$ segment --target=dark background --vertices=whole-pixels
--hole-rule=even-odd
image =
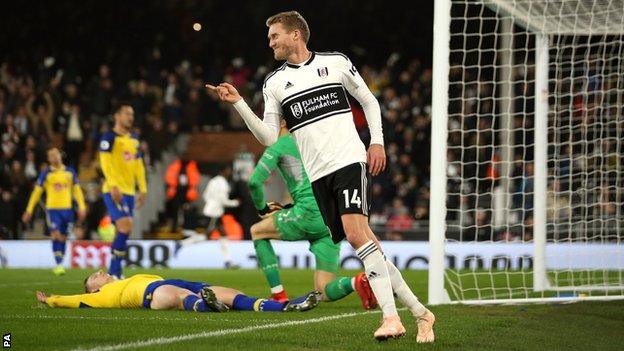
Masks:
[[[79,72],[96,70],[99,64],[106,63],[114,67],[117,80],[131,78],[135,73],[128,68],[146,64],[155,47],[160,50],[165,66],[178,64],[183,58],[205,67],[211,64],[219,65],[222,58],[240,56],[253,65],[273,62],[267,45],[265,19],[271,15],[280,11],[296,9],[306,18],[311,29],[310,49],[321,51],[341,51],[349,54],[358,65],[382,62],[393,52],[421,59],[425,65],[430,66],[432,43],[433,1],[420,1],[411,3],[379,1],[218,1],[29,1],[5,2],[0,13],[0,59],[32,70],[47,56],[54,56],[60,66],[72,66]],[[199,33],[192,30],[193,22],[200,22],[203,28]]]

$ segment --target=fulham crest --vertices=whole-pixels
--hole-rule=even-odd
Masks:
[[[301,118],[303,114],[303,110],[300,102],[294,103],[296,104],[291,105],[291,111],[294,117],[299,119]]]
[[[317,70],[319,77],[324,78],[328,76],[328,71],[327,67],[322,67],[324,68],[320,68]]]

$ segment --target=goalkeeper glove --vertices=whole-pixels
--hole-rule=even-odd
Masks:
[[[262,218],[266,218],[270,213],[280,210],[284,208],[279,202],[268,202],[263,209],[257,211],[259,216]]]

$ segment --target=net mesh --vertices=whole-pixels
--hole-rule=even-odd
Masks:
[[[481,1],[458,0],[452,2],[451,13],[447,190],[447,228],[445,249],[449,268],[445,272],[447,289],[454,300],[509,299],[577,295],[624,294],[623,273],[624,152],[622,139],[624,130],[624,64],[622,56],[624,47],[624,0],[580,0],[558,1],[531,0]],[[546,227],[546,268],[550,290],[536,293],[533,287],[533,255],[535,175],[535,131],[536,37],[538,33],[546,36],[548,43],[548,89],[543,93],[548,101]],[[455,251],[474,244],[473,255],[463,256]]]

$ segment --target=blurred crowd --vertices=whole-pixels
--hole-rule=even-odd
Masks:
[[[23,67],[0,63],[0,131],[2,142],[0,153],[0,188],[2,193],[0,217],[0,229],[3,238],[19,238],[24,229],[19,220],[38,175],[48,165],[44,154],[48,147],[55,146],[64,150],[64,163],[76,170],[89,206],[89,216],[85,228],[88,233],[94,230],[104,211],[100,191],[101,174],[97,159],[97,148],[100,135],[112,128],[111,107],[116,101],[127,101],[135,108],[135,131],[142,140],[141,148],[147,167],[158,161],[171,142],[179,132],[198,128],[201,124],[196,120],[205,113],[197,110],[199,95],[197,90],[185,91],[186,95],[182,96],[177,73],[159,69],[157,59],[150,63],[155,71],[142,68],[137,76],[130,78],[115,78],[110,67],[103,63],[95,73],[73,71],[71,67],[62,67],[56,64],[53,57],[47,57],[35,71],[27,71]],[[212,127],[223,128],[219,123],[220,110],[217,106],[210,121]]]
[[[111,128],[110,108],[115,101],[128,101],[135,109],[135,131],[143,141],[141,146],[148,167],[161,159],[163,152],[179,133],[214,132],[247,129],[234,110],[222,104],[203,87],[206,82],[228,81],[235,85],[259,116],[263,111],[262,82],[275,63],[252,66],[239,56],[207,67],[185,60],[171,68],[162,63],[159,50],[155,48],[144,65],[118,73],[105,63],[94,72],[79,72],[48,57],[34,71],[6,63],[0,64],[0,131],[2,142],[0,153],[0,230],[4,238],[19,238],[23,228],[19,220],[39,172],[46,166],[45,149],[53,145],[65,150],[65,163],[76,169],[90,207],[90,216],[85,229],[93,232],[104,211],[100,195],[100,177],[97,159],[97,142],[101,134]],[[493,84],[456,68],[451,70],[451,81],[465,80],[466,85],[451,84],[449,109],[448,186],[448,212],[449,228],[458,227],[462,240],[532,240],[534,193],[532,80],[526,78],[533,73],[521,71],[514,72],[515,110],[520,112],[514,115],[512,157],[507,169],[503,168],[500,138],[503,130],[498,114]],[[359,71],[380,103],[388,161],[386,171],[373,179],[371,223],[385,239],[403,240],[416,223],[425,223],[429,218],[429,185],[432,70],[417,58],[393,54],[377,65],[363,59]],[[551,222],[562,222],[589,213],[597,218],[609,219],[617,215],[618,165],[623,161],[617,151],[617,136],[611,132],[617,128],[601,128],[618,111],[603,111],[593,95],[583,100],[570,95],[569,100],[557,101],[561,123],[572,126],[572,134],[551,129],[551,138],[559,138],[560,146],[550,164],[548,205]],[[351,100],[355,123],[363,141],[368,145],[369,135],[363,112],[356,100]],[[599,168],[603,177],[582,179],[574,176],[588,167]],[[584,194],[582,199],[572,190],[582,185],[593,190]],[[510,189],[508,200],[501,200],[504,185]],[[594,141],[601,138],[609,141],[598,145]],[[357,66],[359,60],[356,54],[352,58]],[[582,160],[573,156],[584,154]]]
[[[534,147],[535,143],[534,68],[532,61],[525,67],[514,67],[511,85],[514,98],[509,101],[512,121],[509,132],[502,122],[507,115],[499,89],[486,71],[481,72],[456,66],[450,71],[449,110],[447,217],[450,230],[458,231],[458,239],[464,241],[531,241],[533,237],[534,211],[535,181]],[[606,63],[585,65],[580,61],[577,65],[559,69],[574,73],[572,77],[559,77],[558,94],[549,100],[546,199],[547,233],[549,240],[618,240],[617,228],[621,227],[624,205],[621,200],[624,190],[621,184],[621,173],[624,156],[618,149],[624,124],[621,119],[623,112],[621,105],[622,92],[618,76],[608,72],[618,69]],[[508,151],[511,159],[504,161],[504,153]]]
[[[71,67],[62,66],[51,57],[46,58],[33,72],[22,67],[5,63],[0,64],[0,132],[2,139],[0,166],[2,196],[1,201],[0,225],[5,238],[19,238],[24,228],[19,219],[39,173],[46,166],[45,151],[48,146],[59,146],[65,153],[64,162],[77,170],[79,179],[84,189],[91,215],[86,228],[88,232],[94,230],[104,211],[100,198],[100,174],[97,158],[97,144],[100,135],[112,127],[110,108],[117,100],[132,103],[135,113],[135,130],[143,141],[141,147],[148,166],[159,160],[163,152],[178,133],[231,130],[245,130],[245,126],[232,110],[221,104],[204,89],[204,82],[226,80],[237,86],[259,114],[263,110],[261,88],[265,76],[272,69],[267,65],[251,67],[238,57],[221,66],[211,66],[210,70],[185,60],[169,70],[161,63],[159,50],[154,50],[148,62],[129,75],[116,74],[113,68],[105,64],[100,65],[96,72],[78,72]],[[374,199],[371,219],[374,224],[387,225],[390,230],[400,233],[410,228],[414,220],[426,220],[428,216],[429,140],[431,92],[431,69],[423,66],[418,59],[405,59],[396,54],[378,66],[365,65],[359,70],[381,104],[389,169],[373,181]],[[368,143],[368,131],[362,110],[354,99],[352,103],[357,127],[363,140]]]

